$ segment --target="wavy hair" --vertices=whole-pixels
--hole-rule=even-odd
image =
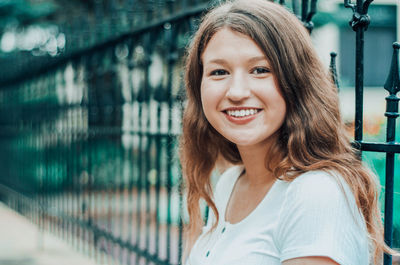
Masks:
[[[183,120],[183,134],[181,138],[180,156],[187,192],[188,209],[190,220],[187,230],[186,254],[200,233],[203,222],[201,216],[199,203],[202,198],[214,213],[217,221],[212,228],[215,228],[219,215],[213,200],[213,195],[210,176],[219,157],[233,164],[241,164],[241,158],[236,145],[221,136],[208,122],[203,112],[201,101],[200,89],[203,72],[201,57],[207,44],[215,33],[224,27],[250,37],[261,48],[269,62],[287,106],[286,118],[279,132],[278,140],[269,151],[266,158],[266,167],[273,172],[275,177],[288,181],[292,180],[302,173],[312,170],[322,170],[338,172],[352,189],[359,210],[363,214],[373,247],[373,257],[377,265],[384,252],[395,253],[384,244],[383,229],[378,201],[378,185],[376,176],[362,164],[351,145],[340,114],[337,90],[325,68],[321,63],[314,49],[308,32],[295,16],[280,5],[264,0],[239,0],[225,3],[211,10],[203,19],[189,46],[186,59],[185,78],[187,97]]]

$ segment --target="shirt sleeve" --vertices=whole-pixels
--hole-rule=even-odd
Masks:
[[[281,261],[299,257],[316,256],[321,256],[328,257],[342,265],[367,265],[369,260],[368,253],[368,243],[364,219],[362,217],[355,202],[354,197],[346,183],[335,178],[334,176],[324,172],[319,171],[304,174],[295,179],[288,187],[279,218],[278,228],[276,234],[276,243],[281,255]]]

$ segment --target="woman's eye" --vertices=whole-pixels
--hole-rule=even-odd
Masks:
[[[270,70],[264,67],[258,67],[254,68],[251,72],[253,74],[260,74],[269,73],[270,71]]]
[[[228,74],[229,73],[225,70],[219,69],[217,70],[215,70],[210,73],[210,75],[215,76],[220,76]]]

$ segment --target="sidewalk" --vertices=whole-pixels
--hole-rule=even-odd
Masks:
[[[52,235],[45,233],[41,236],[37,227],[24,217],[13,211],[0,202],[0,265],[88,265],[95,265],[94,261],[72,249],[68,244]]]

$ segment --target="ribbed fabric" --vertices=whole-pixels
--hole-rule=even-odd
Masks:
[[[335,176],[322,171],[314,171],[303,174],[290,183],[285,181],[277,180],[260,203],[245,219],[235,224],[230,224],[224,220],[226,206],[235,183],[243,169],[240,165],[229,169],[220,177],[215,192],[216,205],[220,214],[220,219],[216,229],[212,233],[207,233],[210,229],[215,218],[212,211],[202,234],[196,242],[185,265],[280,265],[282,261],[298,257],[315,256],[325,256],[343,265],[369,265],[368,239],[365,222],[356,205],[354,197],[346,183],[339,176]]]

